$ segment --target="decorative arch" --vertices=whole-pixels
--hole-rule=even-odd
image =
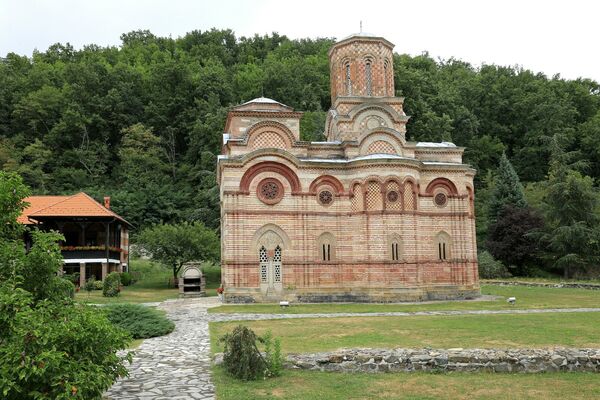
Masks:
[[[348,116],[355,124],[362,119],[360,117],[363,113],[374,114],[380,113],[390,122],[389,126],[393,122],[401,122],[400,114],[390,106],[385,104],[379,104],[375,105],[367,103],[363,104],[354,108],[348,112]]]
[[[403,210],[413,211],[418,209],[418,184],[416,180],[411,176],[407,176],[403,182]]]
[[[301,184],[299,179],[295,172],[289,167],[284,164],[272,161],[265,161],[256,164],[246,170],[240,181],[240,192],[246,194],[250,194],[249,188],[252,181],[257,175],[263,172],[271,172],[280,174],[288,181],[292,189],[292,194],[297,194],[301,192]]]
[[[292,248],[290,239],[283,229],[276,225],[271,223],[264,225],[255,232],[251,241],[250,250],[254,252],[258,251],[262,246],[268,251],[274,250],[278,246],[285,250],[291,249]]]
[[[474,190],[472,186],[468,184],[467,183],[466,188],[468,196],[469,206],[469,216],[474,216],[475,212],[474,207]]]
[[[275,121],[262,121],[253,125],[247,129],[246,134],[248,144],[252,144],[256,137],[263,133],[267,132],[271,132],[279,135],[285,142],[288,147],[291,147],[296,140],[295,136],[289,128],[285,125],[279,122]]]
[[[359,153],[362,155],[382,153],[385,154],[391,154],[402,155],[402,143],[398,138],[398,137],[391,133],[380,129],[380,130],[372,132],[362,137],[359,142]],[[372,147],[376,145],[376,149]]]
[[[310,184],[309,189],[309,193],[314,195],[317,191],[318,187],[322,185],[328,185],[335,189],[337,196],[343,194],[344,190],[343,184],[336,178],[330,175],[322,175],[317,178]]]
[[[323,262],[334,261],[336,258],[336,240],[333,234],[328,232],[324,232],[318,237],[316,242],[317,246],[317,251],[319,255],[318,260]]]
[[[428,195],[433,195],[434,189],[441,186],[446,189],[450,195],[456,196],[458,195],[458,191],[454,183],[450,180],[446,178],[436,178],[429,183],[426,189],[425,193]]]

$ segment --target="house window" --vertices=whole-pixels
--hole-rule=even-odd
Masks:
[[[351,95],[352,93],[352,87],[351,76],[350,65],[351,64],[347,63],[345,65],[345,75],[346,89],[346,93],[347,95]]]
[[[398,261],[399,259],[399,250],[398,248],[399,246],[397,242],[392,242],[391,247],[392,260],[394,261]]]
[[[369,59],[366,63],[365,68],[366,78],[365,76],[366,86],[366,95],[368,96],[372,96],[372,69],[371,62]]]
[[[450,236],[444,232],[440,232],[436,238],[436,248],[438,260],[443,261],[447,261],[450,257]]]
[[[402,257],[402,242],[401,238],[399,234],[393,233],[388,238],[388,242],[389,260],[395,261],[399,261]]]
[[[318,237],[317,243],[319,256],[320,261],[324,261],[326,262],[331,261],[335,259],[335,239],[332,234],[328,233],[324,233]]]
[[[388,62],[389,61],[385,60],[384,65],[384,92],[387,97],[388,95]]]

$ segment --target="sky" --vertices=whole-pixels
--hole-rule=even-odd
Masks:
[[[52,0],[0,0],[0,58],[11,52],[29,56],[36,49],[44,52],[53,42],[70,43],[77,48],[93,43],[104,46],[120,44],[120,34],[140,29],[148,29],[156,35],[178,37],[192,30],[232,29],[238,37],[277,32],[290,38],[344,37],[359,31],[362,20],[363,31],[384,37],[396,45],[395,52],[416,55],[426,52],[436,58],[457,58],[477,66],[481,64],[516,65],[552,76],[556,74],[568,79],[591,78],[600,82],[600,25],[600,2],[592,0],[547,1],[527,0],[480,1],[462,0],[442,1],[432,0],[362,1],[302,0],[298,1],[272,0]]]

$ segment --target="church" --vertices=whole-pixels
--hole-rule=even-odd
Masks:
[[[232,108],[227,115],[223,137],[222,154],[218,157],[217,180],[220,188],[222,281],[225,302],[236,303],[287,301],[298,302],[389,302],[471,298],[479,295],[475,226],[473,179],[476,171],[462,162],[463,148],[452,143],[410,142],[405,137],[408,118],[403,109],[403,98],[394,96],[393,44],[381,37],[359,32],[336,43],[329,50],[331,103],[324,130],[326,142],[309,142],[300,140],[300,124],[302,113],[272,99],[258,98]]]

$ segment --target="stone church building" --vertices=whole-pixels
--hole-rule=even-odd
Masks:
[[[405,139],[407,116],[403,111],[403,97],[395,97],[392,44],[386,39],[361,33],[339,41],[329,50],[332,107],[327,116],[324,142],[300,141],[301,113],[272,99],[258,98],[231,109],[226,120],[222,154],[218,161],[218,182],[220,186],[222,277],[225,302],[259,302],[285,300],[304,302],[348,301],[379,302],[477,297],[479,289],[475,236],[473,168],[462,163],[463,148],[450,143],[409,142]]]

